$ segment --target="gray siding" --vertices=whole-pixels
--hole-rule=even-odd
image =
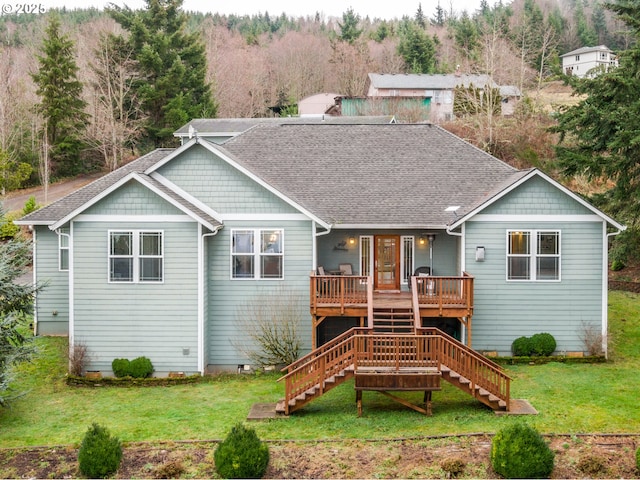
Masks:
[[[134,214],[155,215],[173,215],[184,214],[180,210],[171,204],[165,201],[159,201],[158,195],[145,187],[135,180],[131,180],[110,195],[89,208],[83,213],[89,215],[95,214],[114,215],[130,215]]]
[[[36,334],[41,335],[67,335],[69,330],[69,296],[68,292],[69,280],[69,271],[59,271],[58,235],[45,226],[35,226],[35,260],[37,280],[43,287],[37,295],[36,306],[37,329]]]
[[[280,299],[284,295],[292,294],[297,296],[295,309],[299,311],[301,334],[306,350],[311,348],[311,319],[308,306],[309,276],[312,266],[312,244],[311,221],[279,221],[263,222],[226,222],[225,227],[215,236],[207,239],[209,246],[207,260],[209,299],[208,365],[210,370],[222,370],[235,369],[238,365],[251,363],[241,347],[249,342],[246,333],[256,319],[243,317],[252,298],[269,299],[270,304],[275,299]],[[284,280],[231,280],[230,240],[232,228],[282,228],[284,232]]]
[[[159,173],[189,193],[216,210],[225,214],[242,213],[264,214],[287,213],[300,213],[285,202],[279,199],[266,189],[223,161],[198,144],[161,168]]]
[[[75,341],[85,343],[91,356],[90,370],[110,371],[112,359],[148,356],[159,374],[175,370],[197,373],[197,292],[198,231],[196,223],[136,223],[121,222],[117,224],[94,222],[75,222],[74,317]],[[164,231],[164,283],[158,284],[108,283],[108,229],[155,229]]]
[[[586,351],[580,337],[587,325],[600,332],[602,323],[603,248],[603,223],[591,220],[579,221],[579,214],[593,214],[589,210],[540,179],[535,178],[490,208],[492,214],[522,214],[521,221],[492,221],[492,217],[485,217],[480,221],[471,221],[466,223],[466,270],[475,276],[475,306],[472,324],[472,345],[474,349],[496,351],[502,355],[511,355],[511,343],[515,338],[549,331],[557,340],[557,352]],[[529,230],[549,229],[561,231],[561,282],[525,281],[521,282],[507,281],[507,230]],[[576,216],[573,221],[557,222],[527,221],[527,214],[538,215],[544,213]],[[486,252],[485,262],[475,262],[476,246],[485,246]]]

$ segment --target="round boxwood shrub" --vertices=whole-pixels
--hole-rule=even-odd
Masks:
[[[531,338],[531,346],[533,355],[544,356],[549,356],[555,351],[556,347],[556,342],[554,337],[549,333],[540,333],[534,334]]]
[[[145,378],[149,376],[153,373],[153,366],[151,361],[146,357],[139,357],[129,362],[129,376],[136,378]]]
[[[105,478],[113,474],[118,470],[122,457],[122,448],[120,440],[116,437],[113,437],[106,428],[94,423],[93,423],[86,433],[81,444],[78,455],[79,468],[81,473],[86,477],[91,478]]]
[[[542,437],[534,428],[524,424],[518,423],[501,429],[494,437],[492,443],[490,455],[492,466],[495,472],[506,478],[548,478],[553,470],[554,462],[554,454]]]
[[[126,359],[119,358],[112,361],[112,370],[115,376],[119,378],[127,376],[129,373],[129,368],[130,360]]]
[[[531,339],[528,337],[521,336],[523,337],[516,338],[512,344],[512,352],[514,356],[531,356],[532,352],[532,348]]]
[[[112,370],[115,376],[119,378],[124,377],[145,378],[151,375],[154,370],[152,363],[147,357],[139,357],[133,360],[123,359],[114,359],[112,362]]]
[[[238,422],[231,430],[225,439],[219,444],[214,453],[214,459],[216,468],[219,475],[223,478],[261,478],[265,474],[269,460],[269,450],[268,445],[261,441],[254,430]]]
[[[636,467],[637,469],[639,473],[640,471],[640,446],[636,451]]]

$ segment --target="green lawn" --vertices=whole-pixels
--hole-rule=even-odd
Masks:
[[[373,392],[364,392],[364,416],[357,418],[353,383],[343,384],[287,419],[277,419],[253,424],[261,438],[273,440],[296,439],[378,439],[495,431],[508,423],[525,420],[543,433],[637,433],[640,429],[640,411],[637,407],[638,386],[640,382],[640,295],[613,291],[610,295],[610,324],[612,351],[611,362],[599,364],[572,364],[520,365],[508,367],[512,381],[512,397],[528,399],[541,414],[527,417],[499,417],[483,405],[444,382],[442,391],[433,393],[433,417],[425,417]],[[166,387],[112,387],[84,388],[67,386],[64,379],[66,338],[38,338],[40,352],[36,361],[20,366],[17,389],[27,393],[13,402],[9,409],[0,410],[0,446],[66,445],[79,442],[90,423],[97,422],[106,426],[126,442],[162,440],[213,440],[223,438],[233,424],[245,420],[252,403],[274,402],[283,396],[283,384],[276,382],[276,375],[247,376],[243,375],[220,376],[197,384]],[[406,394],[419,402],[421,394]]]

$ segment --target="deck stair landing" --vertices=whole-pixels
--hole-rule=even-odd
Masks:
[[[295,411],[354,376],[360,369],[377,370],[388,376],[411,370],[437,369],[443,379],[497,411],[508,411],[510,403],[510,379],[500,366],[436,328],[422,328],[412,334],[389,333],[381,334],[367,328],[353,328],[298,360],[285,368],[286,374],[280,380],[285,382],[285,398],[276,404],[276,411],[287,415]]]

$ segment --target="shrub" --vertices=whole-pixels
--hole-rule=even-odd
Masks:
[[[214,459],[216,468],[219,475],[223,478],[261,478],[266,471],[269,460],[269,449],[267,445],[260,440],[254,430],[246,427],[242,424],[238,422],[231,430],[225,439],[219,444],[214,453]]]
[[[27,201],[26,201],[22,211],[22,216],[27,215],[40,208],[41,207],[37,204],[36,197],[34,196],[30,196]]]
[[[531,339],[523,336],[523,337],[516,338],[512,344],[512,352],[514,356],[531,356],[532,348]]]
[[[619,271],[625,268],[625,263],[619,260],[614,260],[611,265],[611,270],[614,271]]]
[[[507,478],[548,478],[554,467],[554,454],[542,437],[534,428],[527,425],[518,423],[501,429],[493,438],[490,455],[492,466],[495,472]]]
[[[87,363],[89,360],[89,354],[87,346],[82,342],[77,342],[69,352],[69,373],[74,376],[81,376],[85,370]]]
[[[576,466],[579,471],[591,477],[599,475],[605,473],[607,469],[606,465],[606,461],[600,457],[593,455],[588,455],[580,460]]]
[[[123,359],[114,359],[112,362],[112,370],[115,376],[119,378],[124,377],[145,378],[151,375],[154,370],[152,363],[147,357],[139,357],[133,360]]]
[[[104,478],[116,472],[119,467],[122,457],[122,447],[120,441],[117,437],[113,437],[106,428],[94,423],[86,433],[83,439],[79,450],[78,457],[80,472],[85,476],[89,478]]]
[[[12,221],[16,220],[21,217],[20,213],[13,212],[0,217],[0,239],[10,239],[15,237],[18,233],[21,228]]]
[[[127,359],[114,359],[112,362],[112,370],[115,376],[121,378],[119,377],[124,377],[128,375],[130,361]]]
[[[153,367],[152,363],[148,358],[143,356],[144,357],[139,357],[133,360],[129,363],[129,376],[136,378],[145,378],[149,376],[153,373]]]
[[[640,472],[640,446],[636,451],[636,467],[639,472]]]
[[[555,351],[556,347],[556,343],[555,339],[551,334],[547,333],[540,333],[534,334],[531,338],[531,342],[532,354],[540,356],[549,356]]]
[[[442,470],[447,473],[447,478],[455,478],[463,473],[465,469],[465,463],[461,459],[457,458],[448,458],[443,460],[440,464]]]

